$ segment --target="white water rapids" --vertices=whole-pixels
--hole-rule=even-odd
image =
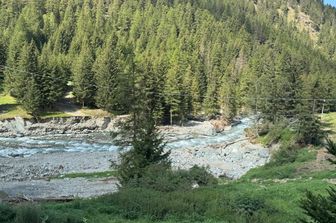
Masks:
[[[92,134],[90,135],[61,135],[39,136],[8,138],[0,137],[0,157],[28,157],[37,154],[63,153],[70,152],[108,152],[106,151],[114,152],[118,151],[118,147],[114,145],[109,134]],[[167,148],[172,150],[210,145],[228,143],[241,139],[245,137],[244,129],[252,125],[253,121],[251,118],[243,118],[241,123],[222,133],[207,135],[198,134],[188,135],[184,135],[177,138],[171,137],[167,144]]]

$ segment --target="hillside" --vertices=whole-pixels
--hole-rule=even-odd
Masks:
[[[335,9],[325,6],[319,1],[307,0],[300,3],[284,1],[221,1],[217,0],[205,1],[131,1],[99,0],[29,1],[1,0],[0,5],[0,30],[0,71],[4,78],[3,87],[6,94],[10,93],[30,113],[34,115],[52,110],[68,91],[72,91],[79,106],[97,107],[116,114],[127,113],[131,102],[127,100],[132,88],[132,83],[136,82],[151,95],[159,117],[165,121],[177,122],[191,116],[205,115],[209,116],[221,113],[225,118],[230,119],[241,112],[256,108],[266,114],[273,113],[268,107],[286,107],[286,102],[278,99],[291,97],[297,98],[336,99],[335,62],[335,28],[336,14]],[[334,103],[328,103],[328,110],[335,110]],[[318,100],[316,109],[321,109],[322,105]],[[286,116],[283,111],[279,111],[279,116]]]

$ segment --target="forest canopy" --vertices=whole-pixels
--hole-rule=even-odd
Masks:
[[[0,81],[2,90],[13,95],[29,112],[36,114],[51,107],[71,90],[76,100],[80,105],[98,107],[113,113],[121,114],[128,113],[130,103],[127,99],[134,83],[144,83],[140,86],[151,96],[157,118],[167,121],[171,117],[174,122],[183,121],[192,116],[205,115],[210,116],[221,114],[227,119],[231,119],[241,112],[251,110],[261,112],[269,119],[274,121],[282,117],[293,117],[303,110],[317,112],[323,110],[335,110],[336,86],[336,10],[319,0],[284,1],[250,0],[143,0],[136,1],[117,0],[0,0]]]

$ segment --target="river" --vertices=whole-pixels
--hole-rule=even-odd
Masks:
[[[115,146],[109,134],[101,134],[71,135],[57,135],[22,137],[10,138],[0,137],[0,192],[4,193],[11,197],[15,197],[19,194],[31,198],[65,197],[74,196],[85,198],[97,196],[117,191],[117,181],[114,177],[89,179],[83,178],[57,178],[70,173],[93,173],[111,171],[111,162],[119,162],[119,148]],[[241,123],[221,133],[215,133],[212,125],[208,122],[191,122],[187,127],[160,127],[167,141],[167,149],[171,150],[170,158],[172,162],[172,167],[176,169],[188,169],[195,165],[202,166],[207,166],[210,173],[217,177],[226,177],[232,179],[238,179],[251,169],[263,165],[269,161],[270,153],[269,149],[259,145],[251,144],[245,137],[245,129],[253,124],[253,119],[243,118]]]
[[[77,135],[58,135],[40,136],[22,137],[10,138],[0,137],[0,157],[24,157],[31,156],[35,154],[65,153],[70,152],[116,152],[119,148],[115,146],[108,133],[99,133],[101,134]],[[251,118],[243,118],[241,123],[222,133],[214,134],[210,133],[205,135],[203,134],[197,134],[197,129],[192,134],[186,130],[184,134],[181,134],[177,137],[171,134],[167,138],[167,148],[172,150],[179,149],[212,145],[217,144],[229,143],[245,137],[244,129],[245,129],[251,125],[253,121]],[[192,128],[197,128],[197,124],[195,127],[189,127]]]

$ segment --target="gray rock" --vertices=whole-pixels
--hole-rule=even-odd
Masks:
[[[262,158],[266,158],[270,157],[270,154],[268,150],[264,149],[260,151],[259,151],[258,155]]]
[[[95,132],[108,131],[113,129],[114,127],[112,123],[114,121],[109,117],[100,118],[90,117],[80,117],[58,118],[53,118],[42,120],[39,122],[33,119],[25,119],[18,117],[17,118],[0,121],[0,130],[1,136],[6,137],[38,136],[57,134],[73,134],[84,133],[86,134]]]

